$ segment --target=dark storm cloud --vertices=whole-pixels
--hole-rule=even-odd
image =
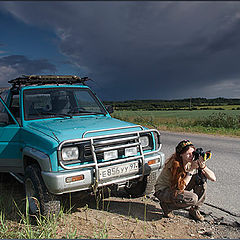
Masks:
[[[5,52],[1,50],[1,47],[4,47],[4,44],[0,43],[0,54],[3,54]]]
[[[240,45],[240,20],[239,18],[228,28],[230,29],[224,29],[216,34],[213,39],[210,43],[208,47],[208,50],[214,53],[215,52],[227,50],[231,50],[235,51],[237,48],[239,51]]]
[[[59,49],[73,65],[77,67],[82,75],[88,75],[96,81],[96,91],[106,98],[113,99],[166,98],[176,98],[201,96],[205,94],[209,97],[223,96],[228,97],[240,97],[240,91],[239,83],[240,69],[239,65],[240,59],[240,2],[143,2],[32,2],[23,3],[11,2],[2,4],[3,8],[11,13],[16,17],[28,24],[52,29],[60,39]]]
[[[18,77],[19,75],[26,74],[38,74],[48,72],[56,72],[56,67],[47,60],[45,59],[41,59],[33,60],[29,59],[25,56],[19,55],[12,55],[10,56],[5,56],[0,58],[0,83],[1,85],[5,84],[6,86],[6,82],[12,78]]]
[[[0,58],[0,65],[3,66],[9,66],[17,68],[20,71],[24,71],[28,73],[29,74],[36,72],[41,72],[46,70],[49,71],[56,71],[56,67],[52,64],[47,61],[49,60],[43,59],[35,60],[31,60],[24,56],[20,55],[10,55],[12,56],[7,56]]]

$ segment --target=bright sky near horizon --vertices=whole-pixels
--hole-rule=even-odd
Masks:
[[[10,1],[0,1],[0,87],[8,86],[8,81],[23,74],[66,74],[84,76],[88,76],[94,80],[89,84],[102,100],[164,99],[170,99],[194,97],[203,97],[212,98],[217,97],[240,98],[240,2],[234,1],[202,1],[197,2],[179,1],[102,1]]]

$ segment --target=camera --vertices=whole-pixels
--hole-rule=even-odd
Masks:
[[[193,155],[193,159],[194,161],[198,160],[200,156],[202,156],[204,161],[206,161],[211,158],[212,153],[211,152],[210,150],[205,152],[204,152],[202,148],[198,148],[192,153]]]

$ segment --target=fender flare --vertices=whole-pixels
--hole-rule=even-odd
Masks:
[[[24,147],[22,153],[23,159],[23,161],[25,156],[29,157],[37,161],[37,162],[40,166],[42,171],[52,171],[52,167],[51,162],[49,156],[45,153],[41,151],[31,147]],[[25,164],[24,162],[24,166],[25,168]]]

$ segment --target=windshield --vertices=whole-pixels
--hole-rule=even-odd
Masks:
[[[50,88],[32,89],[24,90],[23,98],[24,102],[24,112],[25,120],[29,120],[49,118],[56,117],[67,117],[87,115],[98,114],[106,114],[104,109],[97,99],[92,93],[89,89],[69,87],[59,87],[55,88]]]

